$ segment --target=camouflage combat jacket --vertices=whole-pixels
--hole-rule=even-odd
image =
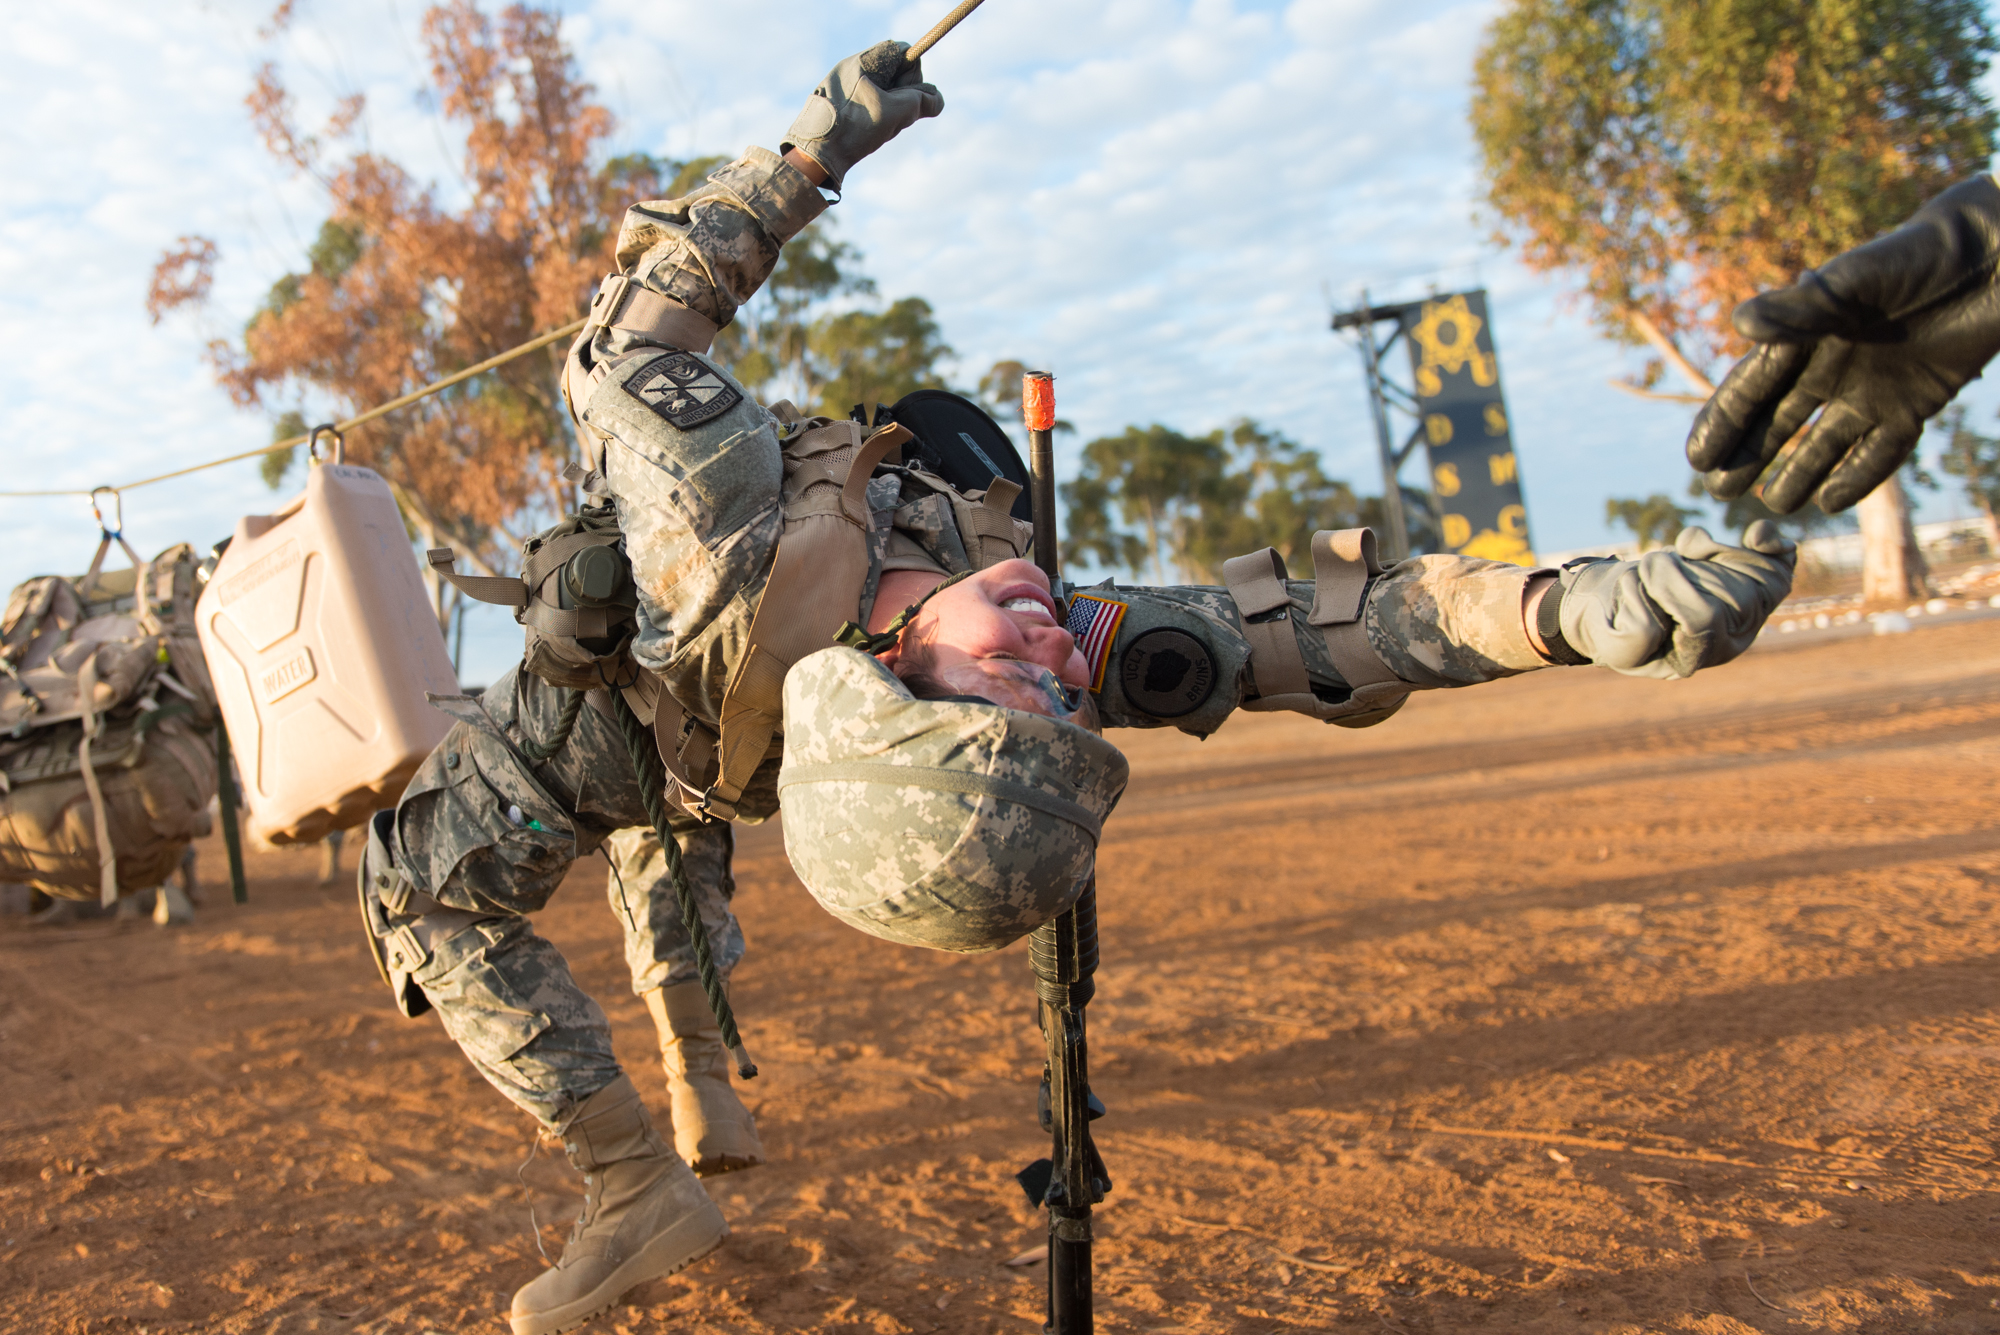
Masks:
[[[782,423],[710,356],[673,349],[629,332],[600,328],[589,346],[594,361],[609,371],[574,408],[606,442],[599,488],[615,499],[640,602],[634,657],[659,676],[690,716],[716,727],[730,677],[744,651],[781,531]],[[1204,736],[1259,693],[1241,617],[1226,589],[1209,587],[1136,588],[1106,582],[1072,603],[1071,626],[1086,649],[1101,716],[1111,726],[1173,726]],[[783,245],[823,211],[827,203],[805,177],[773,153],[754,147],[684,198],[635,204],[625,216],[616,253],[628,278],[722,326],[771,274]],[[1370,644],[1390,670],[1413,689],[1467,685],[1541,666],[1520,624],[1524,571],[1504,564],[1456,557],[1421,557],[1393,567],[1369,589],[1364,621]],[[946,506],[929,505],[904,469],[883,467],[869,486],[877,531],[861,617],[864,621],[882,569],[928,563],[947,574],[968,568],[967,550]],[[1316,630],[1305,623],[1314,586],[1292,581],[1293,623],[1318,707],[1300,711],[1355,727],[1379,722],[1401,703],[1356,703]]]

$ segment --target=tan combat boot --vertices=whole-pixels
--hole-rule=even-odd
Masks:
[[[657,1029],[670,1096],[676,1150],[698,1175],[707,1176],[761,1165],[765,1158],[752,1115],[739,1098],[730,1081],[730,1058],[705,992],[698,980],[668,986],[645,995]]]
[[[551,1335],[572,1329],[605,1310],[639,1284],[673,1274],[713,1250],[730,1231],[723,1216],[690,1171],[659,1137],[631,1080],[623,1075],[579,1106],[561,1131],[570,1162],[584,1174],[585,1203],[558,1264],[515,1293],[510,1320],[513,1335]]]

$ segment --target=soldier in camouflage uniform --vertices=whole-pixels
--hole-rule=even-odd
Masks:
[[[784,756],[767,758],[731,806],[740,819],[768,818],[785,790],[787,850],[809,888],[837,917],[889,939],[955,950],[993,950],[1064,910],[1090,874],[1098,830],[1125,786],[1125,762],[1094,725],[1173,726],[1207,734],[1237,708],[1284,708],[1355,726],[1386,719],[1411,690],[1471,684],[1561,661],[1677,676],[1738,653],[1789,586],[1790,553],[1765,534],[1744,551],[1685,536],[1678,552],[1554,573],[1452,557],[1423,557],[1380,573],[1363,557],[1345,610],[1318,584],[1251,572],[1227,588],[1080,590],[1090,627],[1059,620],[1046,577],[1025,559],[995,560],[911,470],[884,465],[866,488],[874,523],[858,648],[832,646],[797,663],[785,678]],[[561,1139],[585,1180],[585,1206],[561,1261],[514,1296],[513,1335],[550,1335],[588,1320],[638,1283],[675,1271],[713,1248],[728,1229],[689,1168],[701,1144],[668,1150],[613,1055],[606,1016],[529,924],[577,857],[607,844],[634,979],[672,1048],[684,1037],[673,999],[691,997],[689,949],[654,849],[628,830],[649,823],[614,697],[604,689],[576,697],[516,667],[480,698],[441,701],[457,721],[393,810],[374,819],[360,874],[366,911],[403,1011],[433,1010],[482,1076]],[[697,724],[717,728],[773,564],[789,419],[760,406],[700,350],[773,269],[781,245],[818,215],[853,163],[943,103],[892,43],[836,66],[792,127],[783,157],[755,147],[685,198],[630,209],[616,254],[633,291],[651,294],[650,333],[606,310],[579,342],[571,403],[594,464],[586,489],[614,499],[640,607],[631,656]],[[725,972],[743,948],[728,902],[728,829],[680,812],[671,821]],[[690,1119],[734,1117],[725,1080],[687,1108]]]

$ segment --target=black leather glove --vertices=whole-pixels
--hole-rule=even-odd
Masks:
[[[1764,487],[1763,501],[1779,514],[1796,511],[1817,491],[1820,506],[1830,513],[1849,507],[1889,478],[1916,448],[1925,420],[1937,413],[2000,351],[2000,290],[1994,275],[2000,260],[2000,183],[1983,174],[1940,193],[1895,231],[1837,256],[1790,286],[1746,300],[1732,314],[1736,331],[1760,345],[1736,364],[1697,417],[1687,442],[1688,459],[1717,498],[1733,498],[1746,492],[1789,439],[1824,404],[1825,412]]]
[[[919,119],[938,116],[944,107],[942,96],[933,85],[923,82],[920,62],[903,63],[908,43],[885,41],[840,62],[820,83],[788,131],[779,152],[795,147],[819,162],[828,172],[827,188],[839,192],[847,170]]]

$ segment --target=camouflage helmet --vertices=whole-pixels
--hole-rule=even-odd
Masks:
[[[791,667],[785,682],[785,743],[780,785],[786,848],[793,867],[820,905],[849,925],[894,942],[959,952],[997,950],[1068,909],[1092,874],[1101,824],[1127,785],[1128,765],[1121,752],[1102,737],[1074,724],[976,701],[917,699],[882,663],[856,649],[837,647],[816,652]]]

